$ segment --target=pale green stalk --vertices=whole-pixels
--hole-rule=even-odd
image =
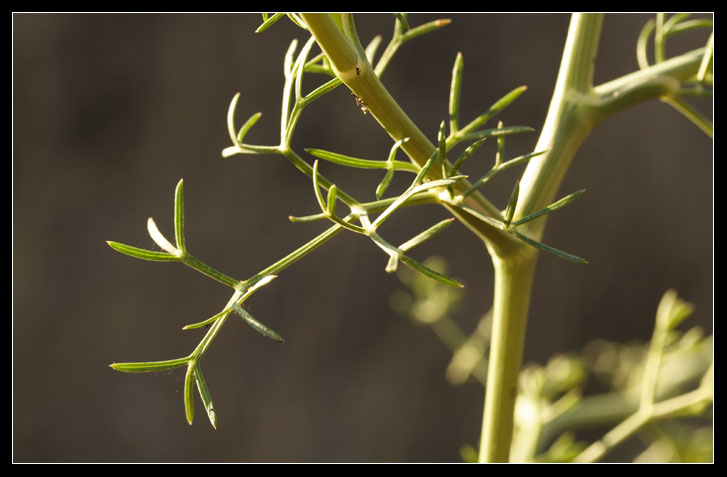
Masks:
[[[514,218],[515,222],[549,205],[555,198],[567,169],[581,144],[595,126],[603,119],[626,107],[651,99],[676,96],[680,81],[696,74],[703,58],[703,49],[655,65],[594,88],[592,83],[595,60],[602,21],[602,14],[574,14],[571,21],[562,61],[548,113],[535,150],[547,152],[530,161],[520,181],[519,198]],[[493,350],[502,343],[508,343],[512,350],[492,353],[489,370],[483,424],[480,458],[482,462],[506,461],[509,453],[515,389],[522,357],[522,342],[524,338],[527,308],[517,300],[527,303],[529,299],[522,294],[530,290],[536,257],[535,253],[525,256],[518,254],[494,260],[496,280],[494,321],[493,326]],[[542,236],[546,222],[545,215],[524,225],[520,230],[532,239],[539,240]],[[523,275],[514,276],[514,262]],[[509,399],[505,393],[512,393]]]

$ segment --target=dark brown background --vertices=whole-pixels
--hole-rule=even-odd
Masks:
[[[342,235],[289,270],[249,301],[252,313],[286,337],[284,345],[268,342],[237,321],[229,322],[202,363],[221,419],[217,431],[211,429],[197,401],[197,419],[191,428],[185,422],[181,394],[183,371],[131,376],[108,369],[110,362],[169,359],[190,353],[202,334],[179,329],[216,313],[229,297],[229,289],[179,265],[142,262],[111,251],[107,239],[151,248],[144,222],[151,215],[169,237],[172,233],[173,187],[185,178],[187,242],[190,252],[236,278],[247,278],[319,233],[324,224],[291,224],[286,217],[316,212],[310,182],[280,157],[238,156],[224,160],[219,152],[229,144],[224,117],[231,97],[241,90],[238,123],[259,110],[264,116],[247,137],[251,143],[277,143],[284,53],[292,36],[305,41],[305,33],[285,20],[263,34],[254,34],[261,16],[244,14],[15,14],[13,18],[13,460],[22,462],[111,461],[460,461],[459,446],[478,441],[483,391],[475,382],[452,388],[443,377],[450,354],[431,332],[390,311],[387,298],[400,282],[384,272],[386,257],[362,236]],[[559,195],[586,187],[586,195],[551,218],[544,241],[591,261],[583,267],[542,255],[538,264],[525,360],[543,362],[553,353],[576,350],[592,339],[648,340],[656,306],[665,289],[673,288],[697,306],[692,322],[711,330],[713,308],[712,141],[670,107],[655,100],[608,119],[581,147]],[[469,120],[516,86],[528,84],[529,90],[501,116],[506,125],[542,126],[570,18],[563,14],[437,15],[454,20],[444,29],[403,47],[382,80],[416,123],[433,138],[446,112],[451,69],[457,51],[464,53],[463,121]],[[341,87],[306,110],[293,144],[297,151],[316,146],[362,157],[384,159],[391,142],[370,117],[361,115],[347,91]],[[419,260],[436,253],[449,259],[450,273],[467,284],[464,306],[455,318],[469,331],[491,302],[492,274],[487,253],[462,226],[457,225],[413,254]],[[636,69],[635,39],[650,15],[607,15],[596,68],[598,84]],[[446,215],[434,207],[404,211],[382,231],[393,241],[408,238]],[[370,200],[381,173],[344,170],[326,163],[322,171],[361,200]],[[381,32],[388,41],[394,20],[390,15],[359,15],[356,22],[364,42]],[[519,171],[496,179],[484,192],[503,207]],[[538,134],[532,133],[508,141],[508,158],[531,151]],[[484,173],[492,160],[492,143],[468,167],[473,176]],[[704,33],[674,44],[673,54],[701,45]],[[411,15],[414,26],[433,19],[434,15]]]

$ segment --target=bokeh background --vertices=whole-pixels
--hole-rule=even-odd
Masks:
[[[292,224],[286,217],[316,212],[310,182],[281,157],[219,155],[229,143],[225,121],[229,100],[240,91],[239,124],[256,111],[264,114],[246,140],[259,144],[277,144],[284,54],[292,37],[304,43],[306,34],[285,19],[263,34],[253,33],[261,21],[259,14],[14,14],[13,19],[13,460],[17,462],[418,462],[458,462],[460,445],[478,442],[483,393],[479,383],[450,386],[443,376],[451,354],[428,328],[415,325],[389,307],[389,294],[402,287],[397,277],[384,273],[386,257],[364,237],[345,233],[283,273],[248,302],[253,315],[284,335],[284,345],[265,340],[238,321],[230,320],[204,359],[204,369],[220,417],[217,431],[209,426],[198,399],[195,425],[186,425],[182,403],[183,371],[138,375],[122,374],[107,368],[111,362],[168,359],[188,355],[202,334],[180,329],[215,314],[229,297],[229,289],[180,265],[133,260],[109,249],[106,239],[152,248],[144,222],[152,215],[166,235],[172,234],[173,189],[180,178],[185,179],[187,244],[194,255],[238,279],[249,277],[319,233],[326,224]],[[585,141],[565,179],[560,196],[585,187],[586,194],[551,218],[543,241],[590,260],[584,267],[543,255],[539,260],[525,355],[526,362],[544,362],[554,353],[578,350],[594,338],[628,341],[649,339],[658,300],[669,287],[697,306],[690,323],[711,332],[713,315],[713,142],[672,108],[655,100],[608,119]],[[471,119],[517,85],[530,89],[500,116],[506,124],[540,128],[546,112],[570,18],[566,14],[419,14],[409,17],[414,26],[436,18],[452,18],[453,24],[402,47],[382,80],[416,123],[433,138],[446,114],[451,71],[457,51],[465,55],[462,122]],[[371,117],[362,115],[346,89],[340,88],[306,109],[293,145],[307,159],[303,147],[322,148],[373,159],[384,159],[392,143]],[[413,253],[419,260],[435,254],[447,258],[450,273],[467,285],[456,321],[469,332],[491,304],[492,269],[486,252],[462,225],[457,224]],[[635,44],[640,30],[651,14],[606,15],[595,78],[601,83],[636,69]],[[407,239],[447,215],[429,206],[404,211],[381,231],[393,241]],[[382,174],[322,164],[322,171],[359,199],[369,201]],[[388,41],[395,21],[391,15],[361,14],[356,24],[365,43],[379,33]],[[497,178],[484,192],[503,207],[520,170]],[[493,159],[494,141],[468,163],[470,175],[484,174]],[[533,150],[537,132],[508,140],[508,158]],[[669,43],[671,54],[703,45],[704,33]],[[309,92],[320,81],[314,77],[304,84]]]

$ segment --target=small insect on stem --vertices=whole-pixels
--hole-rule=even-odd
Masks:
[[[360,75],[360,70],[357,66],[356,68],[356,72],[357,76]]]
[[[363,114],[365,115],[370,112],[366,103],[362,99],[357,96],[355,92],[352,91],[351,93],[355,98],[356,103],[360,108]]]

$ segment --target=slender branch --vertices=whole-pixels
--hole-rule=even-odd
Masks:
[[[348,36],[356,32],[350,25],[345,36],[329,14],[305,13],[301,15],[323,51],[327,55],[336,76],[362,100],[366,103],[368,110],[394,140],[398,141],[408,138],[401,148],[417,166],[422,167],[436,150],[435,146],[406,114],[384,86],[369,62],[357,38]],[[521,246],[520,242],[492,226],[454,206],[445,205],[454,216],[490,246],[504,254],[513,252]],[[464,204],[487,216],[496,216],[500,214],[499,209],[478,193],[473,193],[464,199]],[[462,194],[472,186],[467,181],[463,180],[452,186],[454,194]],[[431,168],[428,175],[429,180],[435,180],[443,178],[441,168]]]

